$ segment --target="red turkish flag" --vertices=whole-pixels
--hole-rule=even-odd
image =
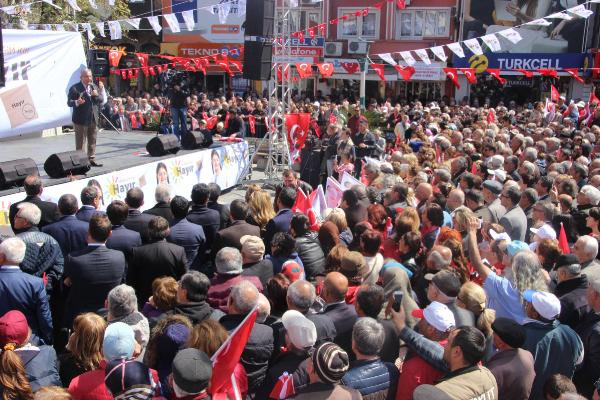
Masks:
[[[348,74],[352,74],[356,73],[359,69],[359,65],[358,63],[350,62],[342,62],[341,64],[344,69]]]
[[[582,83],[584,83],[584,79],[579,76],[579,69],[577,68],[564,68],[563,70],[571,75],[573,78]]]
[[[533,77],[533,72],[528,70],[522,69],[515,69],[515,71],[519,72],[525,76],[525,77],[529,78]]]
[[[212,117],[204,119],[206,120],[206,125],[208,129],[213,129],[216,125],[218,122],[218,116],[214,116]]]
[[[226,61],[217,61],[217,65],[224,69],[227,74],[231,76],[233,76],[233,72],[231,70],[228,62]]]
[[[543,76],[551,77],[554,78],[558,78],[558,75],[556,70],[554,69],[538,69],[538,72]]]
[[[318,26],[318,27],[320,35],[325,36],[326,26],[326,24],[321,24],[319,25]]]
[[[302,42],[303,44],[305,37],[304,33],[303,31],[299,31],[298,33],[297,31],[297,36],[301,44]]]
[[[295,65],[298,71],[300,78],[304,79],[310,77],[312,74],[312,65],[307,63],[296,63]]]
[[[460,85],[458,81],[458,77],[457,70],[456,68],[443,68],[444,73],[446,74],[448,78],[452,81],[455,86],[460,89]]]
[[[371,66],[375,71],[379,78],[384,81],[386,80],[385,78],[384,71],[385,67],[384,64],[378,64],[372,63]]]
[[[403,80],[408,81],[410,80],[412,76],[416,71],[414,67],[413,66],[409,66],[403,67],[399,65],[395,65],[394,67],[398,72],[401,76]]]
[[[318,137],[320,138],[321,136],[321,132],[319,127],[317,121],[313,119],[312,121],[311,119],[310,125],[313,130]]]
[[[487,122],[489,123],[493,123],[495,120],[495,114],[492,108],[490,108],[488,112],[487,118]],[[474,162],[473,165],[476,165]]]
[[[127,71],[125,70],[120,70],[121,76],[121,77],[123,80],[127,79]]]
[[[396,3],[397,9],[405,9],[406,7],[406,1],[404,0],[396,0]]]
[[[156,74],[155,68],[154,67],[150,67],[149,69],[149,73],[151,76],[155,76]]]
[[[235,381],[235,378],[232,379],[233,374],[252,331],[258,311],[255,307],[243,321],[232,333],[211,358],[213,370],[211,381],[209,386],[211,395],[226,393],[230,387],[232,380]]]
[[[308,31],[310,38],[315,38],[316,34],[316,27],[312,27],[308,29]]]
[[[123,52],[118,50],[110,50],[108,55],[109,57],[109,62],[110,66],[114,67],[118,67],[120,59],[123,54]]]
[[[296,194],[296,199],[294,204],[292,208],[292,211],[296,212],[300,212],[306,215],[306,211],[311,208],[311,204],[307,195],[299,188],[298,187]]]
[[[332,63],[318,63],[317,66],[321,75],[326,78],[332,76],[332,75],[334,71],[334,67]]]
[[[461,70],[466,77],[468,82],[471,84],[476,84],[477,82],[477,80],[474,68],[463,68]]]
[[[147,68],[148,66],[148,54],[144,53],[135,53],[141,68]]]
[[[251,134],[254,135],[256,132],[256,119],[253,115],[249,115],[248,117],[248,121]]]
[[[379,10],[383,8],[384,2],[382,1],[380,2],[379,2],[373,5],[374,8],[379,9]]]
[[[127,75],[128,79],[133,79],[134,75],[133,76],[133,72],[130,68],[128,71],[127,69]]]
[[[292,114],[286,114],[285,119],[286,129],[288,133],[288,141],[290,148],[301,149],[308,135],[310,125],[311,117],[310,113],[296,113]]]
[[[330,112],[328,119],[328,123],[331,124],[335,124],[337,122],[337,118],[336,117],[333,113],[334,112]]]
[[[295,392],[293,381],[293,377],[288,372],[284,372],[279,378],[268,398],[282,400],[294,396]]]
[[[569,254],[571,253],[570,249],[566,235],[566,232],[563,224],[561,221],[561,226],[559,234],[558,243],[561,250],[563,254]]]
[[[551,85],[551,100],[554,102],[558,102],[560,95],[558,89],[553,85]]]
[[[237,69],[237,72],[241,72],[243,71],[243,67],[242,62],[238,61],[230,61],[230,65],[231,65]]]
[[[506,84],[507,80],[506,79],[501,77],[500,74],[501,74],[500,69],[492,69],[488,68],[487,71],[490,75],[494,76],[502,85]]]

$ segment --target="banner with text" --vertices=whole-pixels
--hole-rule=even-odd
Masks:
[[[79,199],[79,194],[85,186],[95,186],[99,188],[101,193],[101,206],[103,210],[114,200],[124,200],[127,192],[131,188],[138,187],[143,190],[146,202],[141,210],[153,207],[155,189],[159,183],[165,183],[170,186],[172,196],[179,195],[189,199],[193,185],[200,183],[217,183],[223,190],[235,186],[248,163],[248,145],[246,141],[233,144],[202,150],[197,152],[141,165],[114,172],[43,188],[42,200],[57,202],[61,194],[72,193]],[[0,197],[0,230],[3,235],[7,234],[9,209],[11,204],[22,200],[26,195],[22,192]]]
[[[0,90],[0,138],[30,133],[71,123],[71,110],[67,105],[67,94],[70,86],[80,80],[80,71],[87,65],[80,32],[31,31],[27,30],[3,30],[3,41],[4,67],[6,75],[6,87]]]

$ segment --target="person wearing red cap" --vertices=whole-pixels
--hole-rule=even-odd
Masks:
[[[0,396],[4,399],[11,399],[32,398],[32,393],[45,386],[60,386],[61,382],[58,372],[58,366],[56,352],[52,347],[47,345],[35,346],[29,343],[31,333],[25,315],[16,309],[4,314],[0,319]]]

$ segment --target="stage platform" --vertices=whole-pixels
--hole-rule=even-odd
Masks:
[[[91,177],[117,171],[151,162],[174,157],[173,153],[162,157],[151,157],[146,151],[145,147],[147,142],[157,134],[154,132],[136,131],[119,133],[112,130],[102,130],[98,135],[96,153],[96,160],[104,165],[100,167],[94,167],[84,176],[78,178]],[[46,187],[69,182],[69,178],[52,179],[48,177],[43,168],[44,163],[50,154],[73,150],[75,146],[75,138],[73,133],[68,133],[64,135],[42,138],[19,138],[0,142],[0,161],[7,161],[20,158],[32,158],[38,166],[39,172]],[[0,197],[24,191],[22,187],[0,191]],[[197,152],[199,150],[180,150],[176,156]]]

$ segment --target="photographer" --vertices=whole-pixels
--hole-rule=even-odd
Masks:
[[[170,104],[171,116],[173,120],[173,125],[174,127],[173,132],[180,141],[183,134],[187,133],[187,108],[189,101],[189,92],[183,88],[181,83],[179,82],[174,84],[173,89],[169,96]]]

